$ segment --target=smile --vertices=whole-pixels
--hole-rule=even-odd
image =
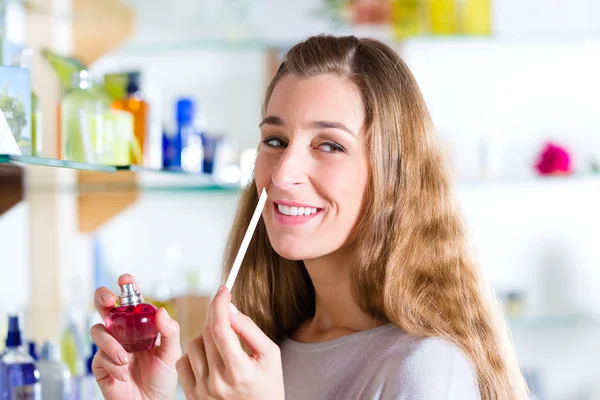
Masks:
[[[322,213],[322,208],[314,207],[307,205],[302,205],[296,204],[292,205],[288,203],[277,203],[273,203],[276,218],[279,222],[285,225],[293,225],[302,224],[307,222],[316,216]]]

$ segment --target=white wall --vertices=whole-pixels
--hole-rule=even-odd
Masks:
[[[589,172],[590,156],[600,161],[600,114],[597,100],[600,89],[600,39],[458,39],[443,40],[414,39],[402,46],[401,52],[418,81],[440,135],[451,153],[452,165],[461,179],[476,179],[481,177],[482,145],[488,146],[493,160],[496,177],[512,178],[533,176],[533,164],[545,141],[555,140],[564,145],[573,153],[575,166],[579,172]]]

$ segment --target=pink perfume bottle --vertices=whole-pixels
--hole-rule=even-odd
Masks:
[[[134,284],[125,284],[121,286],[120,305],[110,310],[105,322],[107,331],[122,345],[127,352],[134,352],[150,350],[154,345],[158,336],[158,332],[156,328],[155,319],[157,308],[153,305],[144,301],[141,295],[137,290]]]

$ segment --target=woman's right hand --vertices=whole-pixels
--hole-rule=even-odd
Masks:
[[[161,307],[156,316],[156,325],[159,333],[160,343],[148,351],[128,354],[115,338],[109,334],[103,324],[95,324],[90,331],[92,339],[99,349],[93,360],[92,370],[99,385],[104,398],[110,400],[123,399],[140,400],[144,399],[159,400],[171,400],[175,398],[177,380],[176,363],[181,356],[179,324],[170,317],[165,309]],[[96,290],[94,298],[95,306],[104,321],[110,309],[114,307],[117,296],[107,288],[101,287]],[[122,275],[118,281],[119,286],[128,283],[136,283],[132,275]]]

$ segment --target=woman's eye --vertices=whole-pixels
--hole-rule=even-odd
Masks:
[[[331,153],[338,152],[343,152],[344,148],[340,145],[336,143],[330,142],[326,142],[321,144],[317,147],[322,151]]]
[[[273,137],[271,137],[262,141],[262,143],[269,147],[276,148],[281,147],[285,147],[286,144],[281,139]]]

